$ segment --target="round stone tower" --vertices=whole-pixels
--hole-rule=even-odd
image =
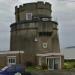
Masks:
[[[10,50],[13,51],[17,50],[21,50],[25,51],[26,54],[29,54],[33,56],[34,55],[38,53],[60,53],[59,43],[57,31],[58,30],[57,28],[57,24],[58,26],[57,22],[51,20],[51,12],[52,12],[51,8],[51,4],[47,2],[43,3],[45,2],[38,2],[34,3],[28,3],[21,5],[18,7],[16,5],[15,10],[15,16],[16,22],[12,24],[11,24],[10,28],[11,26],[11,33],[10,46]]]

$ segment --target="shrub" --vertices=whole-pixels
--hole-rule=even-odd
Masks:
[[[25,72],[25,74],[23,75],[31,75],[31,73],[29,72]]]
[[[68,63],[65,63],[64,65],[64,69],[67,69],[68,70],[72,69],[72,65]]]
[[[32,62],[28,61],[27,63],[26,61],[26,67],[28,67],[33,66]]]
[[[48,69],[48,67],[46,63],[43,63],[41,66],[43,70]]]

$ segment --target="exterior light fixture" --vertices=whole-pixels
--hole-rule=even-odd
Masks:
[[[35,37],[34,41],[37,42],[39,40]]]

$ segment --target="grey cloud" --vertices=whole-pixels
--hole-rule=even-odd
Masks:
[[[0,50],[9,50],[10,44],[10,25],[14,20],[14,9],[10,3],[9,0],[7,0],[5,3],[5,0],[1,0],[3,1],[0,0],[0,46]]]
[[[74,34],[75,30],[75,3],[67,2],[63,1],[65,2],[59,1],[61,2],[57,1],[54,7],[53,12],[53,16],[54,18],[53,19],[57,21],[58,21],[59,27],[58,25],[59,29],[59,33],[60,43],[61,48],[63,47],[72,46],[70,45],[75,45],[75,32]],[[72,4],[73,4],[73,5],[72,6]]]
[[[0,32],[0,50],[9,50],[10,44],[10,33],[8,32]]]

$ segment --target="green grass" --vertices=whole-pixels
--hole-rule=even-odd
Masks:
[[[64,69],[70,70],[75,68],[75,62],[71,61],[73,62],[70,62],[68,61],[64,63]]]
[[[27,66],[26,71],[33,72],[31,71],[36,71],[36,69],[32,67],[28,67]]]
[[[44,70],[40,67],[42,66],[29,66],[31,67],[27,67],[26,70],[26,71],[30,72],[37,71],[47,71],[47,69],[44,69]]]
[[[75,71],[75,61],[65,61],[64,64],[64,70],[73,70],[74,69]],[[44,70],[42,66],[28,66],[30,67],[26,67],[26,71],[30,72],[37,71],[47,71],[48,69],[47,68],[45,69]]]

